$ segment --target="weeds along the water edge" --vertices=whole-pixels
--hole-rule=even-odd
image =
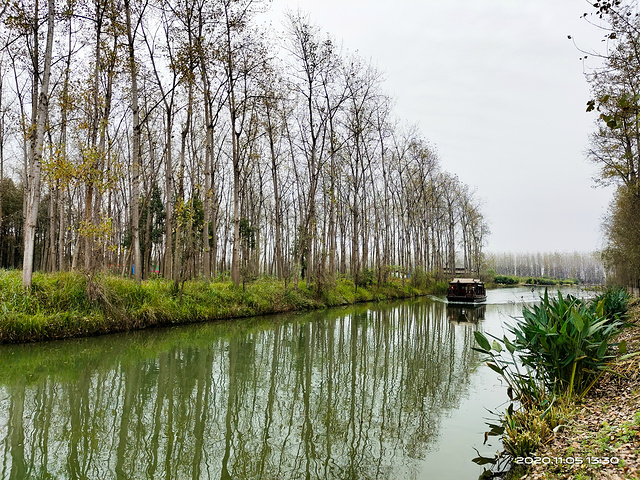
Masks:
[[[556,298],[551,298],[546,291],[539,305],[524,306],[522,316],[512,325],[507,327],[507,334],[501,338],[480,332],[475,332],[478,351],[485,355],[486,364],[505,379],[510,403],[509,407],[487,434],[501,436],[504,448],[504,454],[512,460],[532,456],[547,439],[570,418],[576,402],[584,398],[600,376],[617,360],[615,347],[618,353],[626,353],[625,346],[615,342],[614,338],[625,326],[628,296],[624,290],[612,288],[588,302],[569,295],[564,298],[559,291]],[[499,458],[491,459],[480,457],[473,461],[483,464],[499,462]]]

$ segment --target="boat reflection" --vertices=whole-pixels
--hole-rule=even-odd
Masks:
[[[471,304],[467,305],[447,305],[447,315],[450,321],[454,321],[460,323],[476,323],[485,318],[486,305],[480,305]]]

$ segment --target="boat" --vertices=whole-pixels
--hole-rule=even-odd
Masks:
[[[486,301],[486,291],[484,283],[480,279],[461,278],[457,278],[450,281],[447,293],[447,300],[450,302],[463,302],[467,303],[482,302]]]

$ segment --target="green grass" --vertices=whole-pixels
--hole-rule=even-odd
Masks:
[[[0,343],[25,342],[92,335],[157,326],[244,317],[292,311],[317,309],[363,302],[391,300],[435,293],[442,286],[432,281],[422,288],[396,281],[381,285],[356,286],[349,278],[339,278],[331,285],[325,285],[319,293],[313,285],[307,286],[304,281],[294,286],[271,278],[260,279],[237,288],[229,281],[211,283],[200,280],[186,281],[180,293],[174,291],[173,282],[160,278],[152,279],[137,283],[130,279],[107,275],[98,275],[92,279],[82,274],[69,272],[50,274],[35,273],[31,290],[24,289],[21,284],[21,272],[0,270]]]

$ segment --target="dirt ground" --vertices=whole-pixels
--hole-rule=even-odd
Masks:
[[[545,479],[573,479],[577,480],[606,479],[640,479],[640,354],[614,365],[611,369],[617,374],[605,373],[580,404],[576,408],[574,415],[543,448],[533,460],[538,465],[533,465],[528,471],[511,477],[524,480]],[[623,331],[617,341],[626,340],[628,353],[640,351],[640,300],[635,300],[630,310],[630,316],[633,326]]]

